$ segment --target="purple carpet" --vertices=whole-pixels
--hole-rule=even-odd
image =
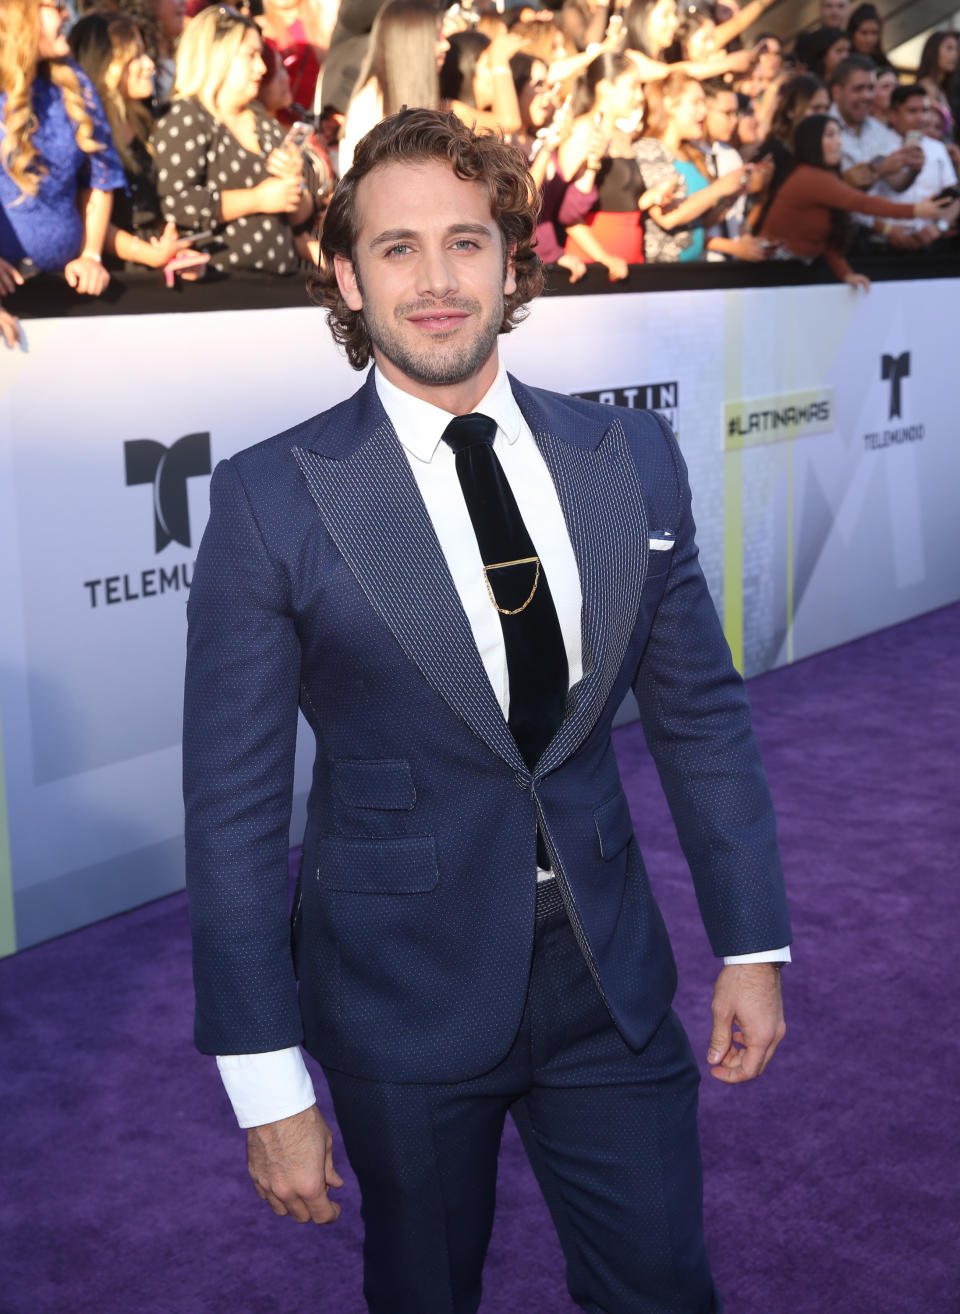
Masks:
[[[776,801],[795,929],[795,964],[784,972],[789,1034],[766,1075],[753,1086],[729,1089],[705,1077],[702,1106],[708,1241],[728,1314],[953,1314],[960,1312],[960,1051],[955,986],[960,938],[958,755],[960,734],[960,604],[750,682],[756,726]],[[294,1314],[310,1308],[361,1314],[359,1205],[348,1170],[340,1223],[323,1231],[276,1219],[256,1197],[246,1175],[243,1147],[212,1062],[192,1051],[190,974],[185,899],[179,894],[0,962],[0,1310],[5,1314]],[[639,730],[633,725],[617,732],[617,748],[638,833],[676,946],[682,984],[677,1004],[699,1055],[706,1051],[713,962],[696,912],[690,883]],[[510,1124],[503,1147],[497,1220],[487,1268],[483,1309],[491,1314],[552,1314],[570,1310],[558,1245]]]

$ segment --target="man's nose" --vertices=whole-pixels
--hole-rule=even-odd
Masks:
[[[451,257],[442,247],[432,248],[426,246],[418,266],[418,282],[417,291],[421,294],[430,294],[439,297],[456,291],[458,286],[455,269]]]

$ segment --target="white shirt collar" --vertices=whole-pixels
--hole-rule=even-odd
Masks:
[[[833,118],[840,126],[841,130],[858,137],[862,134],[863,124],[856,126],[851,126],[844,118],[835,102],[832,102],[828,112],[828,116]]]
[[[451,413],[404,391],[391,382],[375,366],[374,377],[378,395],[403,447],[420,461],[431,462],[451,417]],[[487,392],[474,408],[474,413],[480,413],[494,420],[508,442],[513,445],[521,432],[523,418],[511,389],[504,365],[501,359],[496,377]]]

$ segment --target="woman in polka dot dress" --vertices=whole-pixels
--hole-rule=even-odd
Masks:
[[[179,45],[173,105],[154,130],[158,191],[165,217],[174,221],[182,232],[216,230],[210,246],[211,267],[220,271],[257,270],[283,275],[298,271],[296,237],[310,229],[316,213],[312,187],[304,185],[304,163],[299,150],[282,151],[284,128],[265,113],[255,98],[266,67],[261,56],[261,35],[255,23],[223,5],[206,9],[191,21]]]

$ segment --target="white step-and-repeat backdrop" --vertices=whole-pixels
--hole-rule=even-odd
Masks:
[[[343,398],[360,382],[330,342],[321,310],[290,309],[30,322],[28,352],[0,356],[0,953],[7,953],[177,889],[183,881],[179,751],[186,596],[206,513],[210,469],[217,461]],[[690,469],[703,563],[739,667],[751,676],[960,598],[960,447],[954,399],[955,346],[946,328],[955,318],[959,281],[881,284],[864,297],[842,286],[555,298],[536,304],[528,322],[501,343],[508,367],[527,382],[612,403],[661,409],[676,426]],[[299,765],[294,837],[302,819],[310,763],[305,750]]]

